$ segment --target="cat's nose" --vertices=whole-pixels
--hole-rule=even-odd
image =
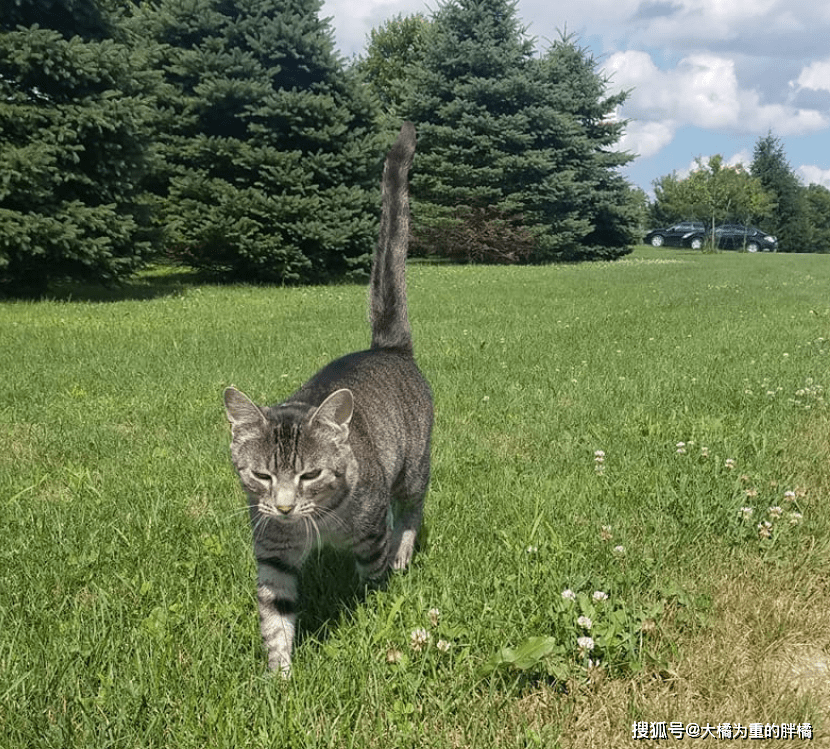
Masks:
[[[293,505],[277,505],[276,508],[282,515],[289,515],[293,510]]]

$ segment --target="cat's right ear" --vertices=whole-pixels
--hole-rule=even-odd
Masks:
[[[253,427],[266,422],[265,418],[261,410],[243,393],[232,386],[224,390],[224,400],[227,417],[233,428],[242,427]]]

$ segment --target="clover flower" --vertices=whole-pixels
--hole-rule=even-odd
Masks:
[[[784,497],[786,501],[790,502],[794,502],[796,499],[796,492],[794,491],[785,491],[784,493]]]
[[[736,466],[736,461],[733,459],[729,458],[725,460],[725,467],[729,470],[733,470]]]
[[[779,506],[772,506],[768,508],[768,513],[770,517],[774,519],[781,517],[783,513],[783,509]]]
[[[437,627],[439,622],[440,616],[440,612],[438,608],[431,608],[428,612],[428,617],[429,615],[430,622],[433,627]]]
[[[613,552],[619,556],[623,556],[625,553],[625,547],[621,545],[618,545],[613,548]]]
[[[592,596],[593,600],[598,601],[604,601],[608,600],[608,594],[602,591],[595,591]]]
[[[561,593],[562,599],[574,601],[576,598],[576,594],[570,589],[566,589]]]
[[[417,628],[411,634],[410,643],[411,647],[414,651],[419,652],[423,650],[430,640],[430,634],[424,628]]]
[[[592,626],[592,621],[589,617],[585,616],[580,616],[577,620],[577,624],[581,627],[587,630],[590,630]]]
[[[577,638],[577,644],[580,648],[580,652],[583,656],[587,651],[588,652],[594,649],[595,645],[593,638],[586,636]]]
[[[768,538],[771,536],[772,524],[768,521],[764,521],[758,524],[758,528],[759,538]]]
[[[800,524],[803,519],[803,515],[798,512],[791,512],[788,516],[790,525],[796,525]]]
[[[676,445],[676,450],[677,454],[685,454],[686,452],[686,443],[684,442],[678,442]]]
[[[609,541],[612,537],[612,527],[607,525],[602,525],[601,528],[600,537],[602,541]]]
[[[743,520],[748,520],[753,515],[754,511],[753,507],[741,507],[740,512]]]
[[[403,657],[403,653],[399,650],[395,648],[388,648],[386,655],[386,661],[391,664],[395,663],[399,663]]]
[[[436,644],[436,648],[441,652],[446,653],[451,649],[451,645],[448,641],[441,639]]]

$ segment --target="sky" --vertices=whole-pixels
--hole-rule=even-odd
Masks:
[[[830,3],[826,0],[558,0],[519,0],[516,13],[541,52],[565,30],[592,53],[600,69],[610,76],[609,91],[630,90],[630,97],[615,115],[629,121],[619,147],[638,156],[624,171],[630,182],[653,194],[653,180],[670,173],[688,174],[697,159],[719,154],[730,164],[750,165],[756,141],[770,132],[781,140],[788,162],[804,184],[816,183],[830,188]],[[420,12],[428,16],[440,3],[420,0],[325,0],[321,16],[330,17],[338,50],[346,59],[363,52],[369,31],[394,15]]]

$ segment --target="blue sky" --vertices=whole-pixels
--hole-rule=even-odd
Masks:
[[[750,163],[755,142],[770,131],[782,140],[789,163],[805,184],[816,183],[830,188],[830,4],[824,0],[559,0],[518,0],[517,14],[541,50],[564,29],[576,34],[580,44],[590,49],[612,80],[611,88],[632,89],[631,97],[616,115],[630,121],[620,147],[640,155],[625,171],[631,182],[651,193],[653,180],[670,172],[687,173],[697,158],[720,154],[729,163]],[[345,57],[361,53],[369,30],[396,14],[429,13],[439,3],[416,0],[325,0],[322,15],[331,17],[336,43]]]

